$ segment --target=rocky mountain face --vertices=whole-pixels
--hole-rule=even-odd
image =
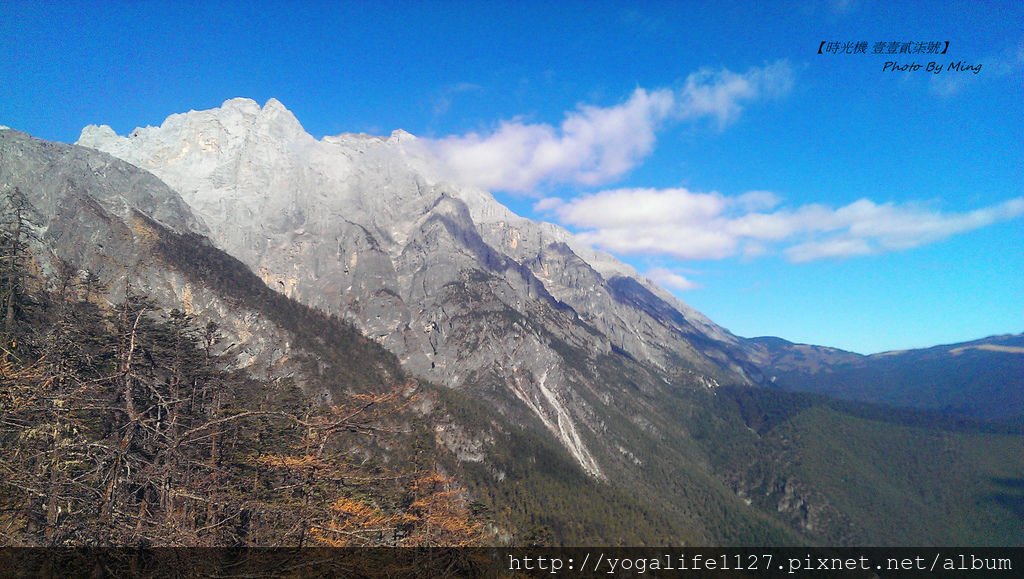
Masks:
[[[272,288],[311,306],[344,316],[399,357],[404,368],[421,377],[451,387],[487,391],[517,399],[549,430],[593,477],[606,476],[596,446],[607,452],[597,406],[608,406],[609,380],[596,367],[598,357],[638,364],[669,386],[712,388],[722,383],[749,383],[760,378],[742,342],[616,260],[577,243],[571,234],[551,224],[536,223],[514,215],[487,193],[445,181],[416,137],[399,130],[387,138],[348,134],[314,140],[282,104],[272,99],[262,107],[250,100],[234,99],[219,108],[170,116],[161,126],[136,129],[128,137],[119,137],[108,127],[87,126],[77,144],[109,153],[151,172],[172,187],[204,222],[215,245],[242,260]]]
[[[42,141],[13,130],[0,130],[0,187],[19,190],[30,204],[31,220],[36,226],[35,260],[45,277],[54,279],[62,261],[78,271],[91,273],[111,304],[122,300],[128,291],[150,297],[162,307],[180,309],[205,321],[215,322],[225,336],[228,352],[237,367],[258,376],[288,377],[304,371],[298,357],[312,354],[294,346],[297,341],[308,340],[301,328],[279,316],[282,303],[268,304],[276,299],[244,265],[214,247],[205,236],[210,230],[173,189],[151,174],[104,153],[90,149]],[[397,368],[370,370],[374,380],[388,383],[398,374]],[[388,364],[374,360],[370,366]],[[359,335],[352,329],[351,341]],[[318,390],[314,395],[329,394]]]
[[[1019,474],[1024,466],[1024,436],[1012,425],[981,425],[899,413],[750,385],[783,381],[783,372],[820,376],[860,357],[836,350],[734,336],[612,258],[581,245],[564,229],[516,217],[485,192],[446,182],[417,138],[399,131],[386,138],[350,134],[314,140],[280,103],[235,99],[217,109],[186,113],[120,138],[106,127],[87,127],[78,146],[48,143],[0,128],[0,190],[19,189],[32,206],[38,234],[37,263],[54,271],[61,260],[97,275],[114,303],[130,288],[221,326],[230,359],[253,376],[300,383],[306,394],[329,400],[354,386],[393,385],[407,372],[422,378],[412,417],[395,426],[399,440],[380,444],[382,456],[416,455],[427,443],[443,469],[457,477],[490,512],[501,540],[548,543],[761,545],[828,544],[997,544],[1021,540]],[[995,351],[978,345],[959,351],[959,357]],[[352,322],[342,326],[322,311]]]
[[[481,533],[456,482],[435,470],[437,447],[416,442],[430,437],[428,410],[408,403],[416,395],[430,405],[432,389],[408,379],[392,355],[346,322],[299,303],[267,287],[246,265],[213,246],[200,232],[206,229],[172,190],[148,172],[95,150],[41,141],[13,131],[0,129],[0,287],[6,316],[0,323],[0,472],[0,543],[9,546],[175,546],[432,545],[473,541]],[[377,518],[338,529],[340,504]],[[379,521],[402,522],[385,539]],[[442,532],[435,515],[446,517]]]
[[[711,470],[703,450],[688,437],[685,414],[697,411],[709,400],[714,378],[680,367],[675,385],[661,371],[613,346],[571,308],[553,297],[527,267],[495,252],[470,227],[467,205],[443,193],[434,196],[410,237],[410,249],[393,258],[371,235],[357,228],[340,229],[365,244],[366,253],[346,254],[349,274],[376,261],[390,277],[365,272],[334,295],[358,313],[389,312],[378,301],[405,304],[382,282],[401,280],[394,264],[421,262],[420,269],[405,274],[418,281],[407,292],[419,291],[424,304],[434,304],[436,325],[417,328],[430,354],[442,349],[446,356],[422,365],[450,372],[436,374],[449,389],[420,385],[420,401],[412,408],[433,434],[433,453],[494,511],[499,537],[520,537],[539,527],[538,537],[581,544],[670,542],[707,544],[741,540],[748,532],[776,543],[799,540],[782,523],[744,515],[723,525],[712,514],[746,507]],[[216,321],[225,337],[224,357],[259,380],[291,380],[312,397],[326,401],[366,387],[391,388],[404,372],[393,357],[382,356],[370,339],[283,295],[282,284],[215,247],[204,234],[214,230],[177,192],[150,173],[95,149],[44,142],[12,130],[0,130],[0,189],[22,196],[30,207],[37,241],[33,243],[34,263],[43,269],[41,277],[55,283],[62,264],[93,275],[109,303],[118,303],[129,293],[153,299],[162,309],[181,308],[201,322]],[[408,423],[397,427],[410,433],[401,445],[379,450],[386,456],[412,453],[422,442],[412,435],[423,427]],[[607,286],[650,307],[666,307],[649,293],[626,284]],[[411,304],[405,313],[426,320],[425,307]],[[704,498],[698,505],[684,499],[691,490]],[[380,289],[365,296],[353,290],[368,287]],[[564,246],[554,253],[577,260]],[[507,348],[507,358],[494,358],[499,348]]]

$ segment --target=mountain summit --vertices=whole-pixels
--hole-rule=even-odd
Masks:
[[[77,144],[104,151],[154,173],[178,192],[205,222],[216,245],[242,260],[270,286],[302,302],[346,317],[397,355],[407,369],[424,378],[455,388],[477,389],[503,399],[510,393],[552,432],[592,476],[605,476],[595,446],[604,446],[595,407],[609,404],[608,379],[597,369],[599,357],[632,364],[669,385],[711,387],[724,383],[750,383],[757,375],[740,340],[610,256],[594,251],[557,226],[517,217],[485,191],[448,182],[424,143],[400,129],[387,138],[354,133],[313,139],[281,103],[271,98],[262,108],[250,99],[232,99],[215,109],[172,115],[159,127],[138,128],[122,138],[105,126],[85,127]]]
[[[68,287],[92,297],[67,307],[126,314],[120,303],[153,304],[167,310],[166,321],[189,319],[221,331],[223,350],[205,347],[228,365],[240,407],[304,405],[324,410],[361,392],[401,387],[401,412],[389,419],[388,435],[332,450],[332,457],[416,470],[428,463],[462,483],[501,544],[642,545],[997,545],[1021,541],[1019,480],[1024,454],[1020,425],[873,406],[780,390],[834,391],[877,401],[879,387],[904,393],[887,399],[932,408],[961,408],[976,416],[1017,417],[1020,336],[1010,336],[916,352],[866,356],[771,338],[745,339],[731,335],[608,255],[594,252],[561,228],[520,218],[480,190],[448,182],[430,154],[429,142],[398,130],[389,137],[346,134],[315,140],[281,104],[235,99],[214,110],[185,113],[122,138],[106,127],[87,127],[78,146],[48,143],[14,131],[0,129],[0,196],[4,235],[32,251],[18,258],[35,298],[19,299],[20,314],[6,323],[33,343],[52,334],[39,316],[63,306],[54,290]],[[148,382],[159,395],[168,362],[158,350],[145,353]],[[123,511],[143,517],[154,498],[126,487]],[[54,503],[31,500],[37,518],[62,529]],[[40,430],[30,419],[4,435],[13,445],[36,444],[19,433]],[[256,441],[231,448],[243,455],[290,450]],[[17,506],[32,487],[13,483],[4,498]],[[49,395],[45,388],[4,379],[4,387]],[[97,366],[102,382],[129,376]],[[88,381],[116,403],[120,390]],[[152,418],[160,424],[170,397],[162,397]],[[945,395],[936,407],[934,377],[942,377]],[[987,405],[962,407],[964,396],[989,399]],[[124,527],[149,532],[133,515]],[[263,540],[290,545],[289,539],[268,534]],[[164,324],[156,309],[147,320]],[[301,536],[308,526],[287,526]]]

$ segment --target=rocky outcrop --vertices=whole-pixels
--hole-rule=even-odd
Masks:
[[[190,236],[192,242],[210,244],[201,234],[209,230],[175,191],[151,174],[110,155],[92,149],[42,141],[13,130],[0,130],[0,190],[18,189],[30,205],[38,239],[33,249],[38,263],[51,278],[62,260],[80,272],[95,274],[109,302],[121,301],[128,290],[155,298],[161,307],[182,309],[204,321],[214,321],[219,326],[237,366],[265,376],[288,376],[298,371],[288,333],[262,313],[233,302],[216,289],[196,281],[196,276],[171,264],[162,241],[169,236]]]
[[[753,376],[739,340],[616,260],[587,248],[564,229],[518,217],[484,191],[444,182],[426,147],[410,134],[397,130],[388,138],[349,134],[315,140],[279,102],[272,99],[262,107],[248,99],[233,99],[216,109],[170,116],[160,127],[141,128],[122,138],[107,127],[86,127],[78,144],[105,151],[154,173],[173,187],[207,225],[214,243],[243,261],[271,287],[308,304],[346,317],[397,355],[407,369],[424,378],[456,388],[487,388],[486,380],[496,380],[528,409],[592,475],[603,476],[591,447],[599,435],[591,419],[594,412],[581,390],[598,388],[604,377],[566,362],[566,346],[584,359],[600,355],[620,356],[648,366],[668,383],[712,385],[724,382],[749,382]]]

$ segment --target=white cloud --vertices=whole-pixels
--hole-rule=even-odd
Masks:
[[[554,197],[546,197],[548,198],[543,198],[536,202],[533,207],[534,211],[539,212],[549,212],[561,206],[564,202],[560,198]]]
[[[702,287],[695,282],[679,274],[664,268],[653,268],[646,271],[645,275],[650,279],[668,289],[672,289],[684,291],[695,289]]]
[[[788,248],[784,251],[791,262],[804,262],[827,258],[842,258],[876,253],[866,239],[849,237],[847,238],[833,238],[818,242],[810,242],[798,244]]]
[[[520,119],[503,121],[494,131],[423,140],[459,182],[489,189],[530,193],[543,184],[568,183],[590,186],[606,183],[627,173],[652,151],[658,130],[670,120],[716,118],[721,126],[735,119],[748,101],[785,94],[792,85],[792,69],[784,60],[761,67],[752,68],[742,74],[723,69],[715,72],[706,69],[691,74],[680,91],[636,89],[624,103],[608,107],[582,105],[567,114],[559,127],[541,123],[527,123]]]
[[[615,228],[581,232],[578,236],[584,243],[604,248],[610,251],[628,254],[663,254],[685,259],[720,259],[735,254],[737,247],[737,238],[724,232],[696,226],[684,227],[661,226],[647,228],[639,227]]]
[[[609,228],[636,226],[646,227],[690,223],[713,217],[723,212],[728,200],[716,193],[693,193],[683,188],[671,189],[619,189],[596,193],[560,206],[558,212],[562,219],[577,226]]]
[[[782,199],[774,193],[767,191],[756,190],[744,193],[736,198],[737,203],[743,208],[749,211],[754,211],[770,209],[781,203]]]
[[[706,69],[690,74],[680,95],[677,113],[681,118],[697,118],[705,116],[716,117],[721,127],[739,116],[743,102],[761,98],[776,98],[791,91],[793,80],[792,70],[787,61],[778,61],[764,67],[751,69],[741,75],[728,70],[714,71]]]
[[[650,152],[654,144],[656,128],[669,112],[673,104],[673,94],[667,90],[649,92],[638,88],[624,104],[606,108],[584,106],[566,116],[559,129],[545,124],[528,124],[518,120],[502,122],[495,131],[488,134],[475,133],[438,140],[431,143],[434,151],[460,181],[484,188],[525,192],[534,189],[541,181],[566,182],[595,185],[622,175],[633,167]]]
[[[959,234],[1024,215],[1024,197],[1015,198],[997,205],[960,213],[945,213],[919,203],[877,203],[865,198],[837,208],[814,204],[768,211],[778,206],[779,198],[770,192],[759,191],[731,197],[714,192],[701,193],[677,189],[623,189],[598,192],[565,202],[545,200],[543,210],[579,230],[578,236],[585,242],[613,252],[628,254],[665,255],[683,259],[719,259],[739,255],[750,259],[778,249],[791,261],[802,262],[826,258],[839,258],[904,250],[935,242]]]

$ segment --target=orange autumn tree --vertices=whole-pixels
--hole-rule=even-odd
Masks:
[[[371,468],[350,449],[359,446],[357,440],[385,436],[390,430],[386,419],[411,403],[411,383],[385,394],[353,394],[341,404],[291,420],[292,424],[302,432],[300,440],[292,442],[289,452],[261,453],[251,463],[256,469],[259,482],[254,487],[268,491],[261,505],[254,508],[278,533],[275,544],[319,545],[336,547],[399,546],[463,546],[481,543],[482,526],[475,522],[465,499],[465,490],[436,469],[400,472],[379,465]],[[255,542],[264,543],[268,538],[261,537]]]
[[[297,545],[315,544],[365,546],[379,543],[374,537],[389,520],[375,514],[371,504],[358,502],[354,497],[371,490],[386,495],[385,487],[396,478],[369,471],[345,450],[359,438],[387,430],[382,424],[384,418],[402,409],[409,400],[402,400],[413,385],[408,384],[386,393],[350,395],[340,404],[318,409],[309,409],[302,415],[288,417],[282,425],[285,440],[272,445],[281,450],[262,452],[250,461],[255,470],[253,510],[259,513],[260,523],[268,529],[274,529],[273,536],[254,537],[254,544]]]
[[[400,512],[388,513],[364,498],[340,497],[329,505],[330,518],[324,523],[310,528],[310,535],[317,544],[333,547],[356,547],[395,545],[402,529],[415,522],[415,518],[406,513]]]
[[[403,546],[428,547],[438,546],[453,547],[478,546],[482,540],[483,530],[482,525],[475,520],[468,507],[465,495],[465,490],[450,477],[433,470],[413,480],[409,486],[414,498],[408,509],[408,513],[415,522],[411,532],[403,541]]]
[[[203,324],[180,310],[164,310],[129,283],[120,302],[108,303],[98,277],[68,262],[55,262],[53,280],[38,276],[42,268],[26,252],[0,263],[0,451],[0,544],[22,546],[244,546],[381,545],[466,543],[456,523],[464,505],[448,482],[430,485],[419,480],[435,449],[431,430],[418,413],[407,411],[418,385],[410,381],[385,390],[378,385],[402,374],[372,376],[316,374],[320,379],[262,379],[235,367],[234,359],[217,345],[222,339],[215,324]],[[8,218],[0,192],[0,245],[18,244],[26,225]],[[306,312],[304,319],[361,353],[358,339],[344,339],[347,329]],[[306,363],[345,365],[339,358],[299,360]],[[1,319],[13,309],[10,324]]]
[[[406,487],[408,505],[403,508],[385,510],[368,498],[340,497],[330,504],[330,519],[309,532],[317,543],[334,547],[366,546],[443,547],[459,547],[480,545],[483,534],[482,525],[475,521],[465,499],[465,491],[451,478],[433,469],[412,479]]]

